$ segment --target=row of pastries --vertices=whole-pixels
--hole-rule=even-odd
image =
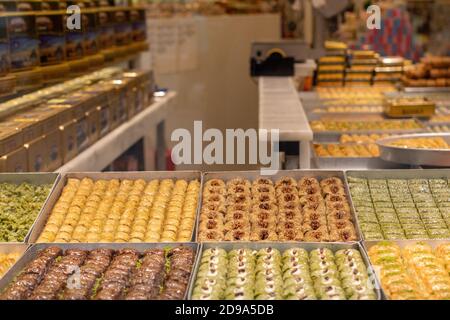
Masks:
[[[80,179],[68,179],[60,197],[53,208],[38,242],[76,243],[91,242],[160,242],[191,241],[195,221],[200,183],[196,180],[191,181],[179,180],[174,181],[170,179],[145,181],[141,179],[135,180],[122,179],[100,180],[95,181],[88,178]]]

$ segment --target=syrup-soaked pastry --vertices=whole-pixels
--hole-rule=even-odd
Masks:
[[[304,241],[309,242],[326,242],[330,241],[330,237],[329,236],[328,231],[329,230],[325,231],[322,229],[318,230],[307,231],[304,235]]]
[[[229,187],[227,191],[228,196],[232,195],[230,196],[236,195],[238,196],[243,195],[247,197],[250,197],[251,195],[251,189],[248,187],[244,185],[235,185],[230,187]]]
[[[316,186],[306,186],[308,187],[300,188],[299,189],[299,195],[300,197],[307,196],[315,195],[319,195],[321,194],[321,190],[320,187]]]
[[[109,249],[96,249],[89,252],[84,263],[80,268],[79,285],[77,286],[67,287],[64,291],[62,299],[67,300],[88,300],[92,296],[94,287],[97,282],[110,264],[113,253],[113,251]]]
[[[32,300],[55,300],[60,292],[63,290],[69,278],[83,263],[88,253],[84,250],[72,249],[71,250],[67,250],[60,260],[53,263],[47,271],[41,282],[39,284],[34,290],[29,299]]]
[[[205,182],[205,188],[214,187],[226,188],[226,185],[224,181],[220,179],[212,179]]]
[[[136,268],[131,276],[130,287],[127,291],[125,298],[127,300],[152,300],[156,298],[160,291],[160,289],[163,285],[165,273],[165,253],[163,249],[150,249],[145,251],[139,268]]]
[[[278,198],[284,194],[297,194],[298,192],[297,188],[294,186],[281,186],[276,188],[276,194]]]
[[[252,220],[252,229],[256,230],[261,229],[267,229],[276,230],[277,225],[275,220],[263,219],[259,219],[255,220]]]
[[[184,241],[190,238],[195,222],[195,216],[197,208],[200,183],[194,180],[189,182],[181,179],[176,181],[169,179],[146,181],[139,179],[135,180],[123,179],[100,180],[94,181],[88,177],[81,180],[69,179],[47,222],[38,242],[70,242],[74,243],[91,242],[129,242]]]
[[[249,205],[251,200],[251,197],[241,193],[237,194],[232,194],[227,196],[226,202],[227,206],[229,206],[235,204]]]
[[[225,221],[242,220],[247,220],[248,218],[248,213],[244,210],[228,210],[225,216]]]
[[[328,202],[333,202],[331,203],[338,202],[346,202],[346,197],[344,195],[334,194],[327,194],[325,197],[325,201]]]
[[[330,249],[320,248],[310,252],[310,268],[311,276],[314,281],[314,285],[317,297],[322,300],[345,300],[346,296],[340,280],[340,275],[335,260],[334,254]]]
[[[330,232],[330,241],[347,242],[353,241],[357,241],[358,240],[355,229],[352,224],[348,226],[343,228],[337,229],[331,229]]]
[[[278,197],[278,202],[282,205],[288,203],[292,203],[299,204],[300,202],[300,200],[298,194],[292,193],[284,193]]]
[[[268,203],[266,202],[272,203],[276,205],[276,199],[274,194],[270,193],[260,193],[258,194],[253,196],[253,204],[264,203]]]
[[[329,221],[340,220],[351,220],[351,215],[349,211],[345,210],[336,209],[332,209],[327,211],[327,218]]]
[[[240,219],[242,220],[231,220],[226,223],[223,228],[223,231],[226,235],[228,232],[239,231],[246,231],[247,233],[250,232],[251,226],[250,221],[245,219]]]
[[[216,204],[225,203],[225,196],[221,194],[217,193],[213,193],[211,194],[203,195],[203,199],[202,200],[204,204],[209,204],[211,203]]]
[[[246,213],[246,214],[250,211],[251,205],[250,201],[249,201],[245,203],[240,203],[228,205],[226,210],[227,216],[229,212],[241,211]]]
[[[302,228],[303,232],[306,233],[312,231],[316,231],[327,234],[329,233],[329,232],[328,228],[326,224],[327,223],[323,224],[317,220],[314,220],[308,223],[303,223]]]
[[[271,185],[256,185],[258,186],[253,186],[251,191],[253,195],[265,194],[267,193],[274,194],[275,192],[275,188]]]
[[[253,229],[250,236],[250,240],[253,241],[276,241],[278,240],[278,236],[275,230],[256,228],[257,229]]]
[[[275,188],[277,188],[285,186],[296,186],[297,183],[296,182],[292,177],[281,177],[275,184]]]
[[[61,256],[62,250],[57,247],[49,247],[39,252],[36,258],[28,264],[12,284],[0,296],[0,300],[23,300],[29,298],[35,289],[41,282],[45,276],[45,275],[57,257]]]
[[[284,230],[301,230],[301,225],[300,221],[297,221],[293,219],[290,220],[286,219],[282,220],[284,221],[279,221],[277,228],[278,232],[280,232]]]
[[[345,249],[334,252],[329,249],[323,248],[314,249],[310,253],[301,248],[292,248],[285,250],[282,254],[274,248],[266,247],[257,251],[245,248],[234,249],[228,252],[220,248],[205,249],[201,257],[192,295],[193,300],[259,300],[268,300],[281,299],[285,300],[344,299],[360,300],[377,299],[368,275],[367,268],[358,250],[350,249]],[[293,237],[287,236],[288,242]]]
[[[226,279],[228,260],[227,252],[225,250],[217,248],[212,248],[204,250],[200,262],[192,295],[192,300],[219,300],[224,298],[224,294],[226,287]]]
[[[223,195],[218,193],[207,195],[203,200],[202,210],[200,216],[200,221],[198,237],[198,241],[218,241],[223,239],[224,235],[224,223],[225,221],[224,216],[226,212],[225,184],[222,180],[215,179],[207,181],[207,188],[223,188],[224,190]]]
[[[276,204],[275,203],[267,202],[261,202],[257,204],[255,204],[253,205],[252,210],[255,211],[263,210],[271,212],[272,214],[276,214],[276,213],[278,210],[278,208]]]
[[[206,212],[201,214],[202,216],[202,218],[209,219],[223,219],[223,213],[216,211],[206,211]]]
[[[288,202],[284,203],[280,203],[279,205],[279,209],[280,211],[285,210],[299,210],[300,208],[299,204],[295,202]]]
[[[278,237],[279,241],[302,241],[304,240],[304,236],[302,231],[300,230],[302,229],[287,229],[285,228],[278,231]]]
[[[216,230],[205,230],[201,232],[199,232],[198,238],[199,242],[203,242],[220,241],[222,240],[224,236],[223,232]]]
[[[299,198],[299,203],[302,207],[308,204],[314,204],[323,202],[323,199],[321,195],[317,194],[313,195],[303,196]]]
[[[326,204],[327,210],[344,210],[350,212],[350,207],[347,201],[340,201],[336,202],[327,202]]]
[[[324,185],[322,188],[322,190],[323,194],[328,195],[340,195],[345,197],[345,191],[344,187],[340,185],[333,184],[331,185]]]
[[[217,194],[220,195],[226,195],[226,188],[224,187],[215,187],[211,186],[209,187],[205,187],[203,191],[203,197],[206,197]]]
[[[98,290],[96,291],[95,299],[100,300],[116,300],[121,299],[124,297],[126,289],[130,286],[130,276],[135,270],[139,255],[137,251],[129,249],[125,249],[123,250],[119,250],[112,260],[112,261],[105,273]]]
[[[304,177],[300,179],[297,185],[298,189],[304,189],[309,187],[313,187],[318,188],[320,189],[320,185],[317,179],[312,177]]]
[[[220,231],[223,230],[224,226],[223,220],[221,219],[205,219],[201,221],[199,225],[199,230],[216,230]]]
[[[250,215],[250,221],[260,221],[262,220],[272,224],[276,224],[277,220],[277,218],[272,212],[265,210],[255,210],[257,211],[252,211],[252,213]]]
[[[248,180],[244,179],[237,178],[233,179],[232,179],[227,182],[227,189],[229,190],[234,186],[243,186],[250,189],[251,188],[251,184]]]
[[[332,178],[327,178],[320,181],[320,185],[322,189],[324,189],[328,186],[335,185],[343,187],[343,183],[341,179],[336,177],[330,177]]]
[[[324,202],[319,202],[315,203],[309,203],[302,207],[304,216],[305,215],[311,212],[316,212],[322,215],[325,215],[327,211],[327,210],[326,206]]]
[[[329,224],[329,230],[331,231],[349,228],[355,230],[354,225],[350,220],[346,219],[341,219],[337,220],[328,220]]]
[[[204,212],[208,213],[206,212],[212,211],[224,213],[226,212],[226,207],[224,203],[205,203],[207,204],[203,204],[202,210],[202,214]]]
[[[254,188],[258,186],[273,186],[273,181],[267,178],[259,178],[255,180],[254,180],[252,184],[252,188]]]
[[[376,298],[373,285],[369,278],[368,272],[364,262],[359,251],[354,249],[341,249],[335,253],[335,262],[339,272],[339,279],[346,296],[350,300],[375,300]]]

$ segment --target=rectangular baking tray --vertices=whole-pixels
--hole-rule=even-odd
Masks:
[[[397,244],[400,248],[404,248],[405,246],[421,242],[428,244],[434,249],[439,245],[442,244],[449,243],[450,241],[448,240],[399,240],[395,241],[362,241],[362,243],[361,243],[364,248],[366,252],[367,258],[374,271],[373,274],[374,274],[374,278],[376,278],[377,283],[381,284],[381,280],[379,276],[375,271],[374,265],[372,263],[368,254],[369,249],[375,245],[381,242],[388,242]],[[383,299],[385,299],[389,300],[389,299],[384,290],[382,286],[379,286]]]
[[[396,169],[409,168],[409,166],[394,163],[385,161],[378,157],[319,157],[313,156],[312,161],[313,165],[319,169],[342,169],[346,170],[353,169]]]
[[[429,169],[425,170],[417,169],[399,169],[395,170],[369,170],[365,171],[351,170],[346,170],[345,173],[346,179],[350,176],[359,178],[374,179],[423,179],[450,178],[450,169]],[[346,182],[348,183],[348,179]]]
[[[32,184],[40,185],[44,184],[48,184],[52,185],[46,200],[45,201],[29,230],[22,243],[28,243],[33,230],[35,227],[44,209],[52,196],[55,189],[60,179],[60,175],[57,173],[0,173],[0,183],[5,183],[20,184],[26,182]]]
[[[330,169],[334,170],[353,169],[392,169],[409,168],[409,166],[394,163],[382,160],[380,157],[321,157],[317,155],[313,147],[314,143],[311,143],[312,157],[312,161],[313,165],[319,169]],[[347,145],[359,145],[357,144],[344,144]]]
[[[356,134],[360,135],[365,134],[365,135],[376,134],[384,134],[397,135],[406,134],[421,133],[426,132],[426,128],[421,129],[403,130],[379,130],[349,131],[345,131],[341,132],[337,131],[331,131],[313,132],[313,138],[315,142],[339,142],[341,135],[345,134],[352,135]]]
[[[13,268],[13,267],[18,260],[23,256],[27,249],[28,249],[29,245],[25,244],[11,243],[1,243],[0,246],[0,254],[4,254],[17,253],[19,254],[19,259],[5,272],[5,276],[9,270],[9,269]],[[2,277],[0,274],[0,279],[1,281]]]
[[[62,174],[53,192],[46,203],[37,220],[29,238],[29,243],[36,243],[44,228],[54,206],[58,200],[66,183],[69,178],[74,178],[79,179],[86,178],[90,178],[94,180],[128,179],[133,180],[142,179],[146,181],[149,181],[153,179],[184,179],[188,181],[196,179],[200,182],[200,190],[202,190],[202,175],[200,171],[147,171],[145,172],[90,172],[82,173],[78,172]],[[201,192],[199,192],[198,203],[196,215],[196,220],[198,220],[201,197],[200,199]],[[194,239],[196,233],[195,224],[191,239]]]
[[[403,90],[407,93],[445,93],[450,92],[450,87],[404,87]]]
[[[261,176],[260,171],[231,171],[209,172],[205,172],[203,175],[203,184],[212,179],[223,179],[225,182],[234,178],[244,178],[253,181],[261,177],[268,178],[274,182],[283,177],[291,177],[297,180],[299,180],[304,177],[313,177],[319,179],[319,180],[331,177],[337,177],[341,179],[344,185],[347,200],[350,206],[354,225],[356,230],[357,237],[360,241],[363,238],[357,221],[355,212],[350,198],[348,185],[346,182],[345,176],[342,170],[280,170],[277,174],[269,176]],[[197,225],[195,229],[197,230],[195,241],[198,241],[198,232],[199,228],[201,207],[202,203],[200,202],[199,214],[197,220]]]
[[[368,268],[369,276],[373,281],[373,283],[378,300],[382,299],[382,295],[377,277],[369,275],[373,269],[371,266],[368,256],[363,246],[359,242],[343,243],[338,242],[332,243],[322,243],[314,242],[316,243],[294,242],[285,243],[275,242],[210,242],[208,243],[204,243],[200,245],[196,263],[191,277],[191,281],[189,287],[188,300],[192,300],[192,294],[194,289],[198,271],[203,253],[206,249],[215,248],[217,247],[226,250],[227,252],[234,249],[245,248],[257,250],[269,247],[276,249],[282,252],[292,248],[302,248],[308,251],[320,248],[327,248],[335,252],[341,249],[356,249],[360,252],[366,266]]]
[[[427,170],[419,169],[396,169],[392,170],[349,170],[345,170],[345,182],[348,187],[348,177],[353,176],[351,177],[370,179],[432,179],[443,178],[447,179],[450,178],[450,169],[425,169]],[[356,214],[356,211],[350,193],[351,203],[351,207],[356,217],[356,221],[358,221],[358,227],[359,225],[359,220]],[[365,241],[363,232],[361,230],[361,239]],[[375,242],[383,241],[383,239],[380,240]]]
[[[200,252],[200,246],[196,243],[177,243],[134,243],[133,244],[127,243],[100,243],[78,244],[70,243],[64,244],[52,243],[54,244],[44,243],[36,244],[32,245],[16,263],[4,276],[0,281],[0,295],[9,285],[32,260],[36,257],[38,252],[46,248],[54,246],[61,248],[62,250],[73,249],[92,250],[100,248],[106,248],[115,250],[126,249],[134,249],[142,252],[147,249],[156,248],[171,248],[179,246],[184,246],[192,248],[195,252],[195,256],[190,277],[184,298],[185,300],[189,289],[189,284],[192,280],[195,264],[198,259],[198,255]]]

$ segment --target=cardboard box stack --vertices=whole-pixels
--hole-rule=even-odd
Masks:
[[[344,75],[346,63],[347,45],[344,43],[332,41],[325,42],[326,56],[319,58],[318,65],[317,79],[316,80],[317,86],[342,86],[344,83]]]

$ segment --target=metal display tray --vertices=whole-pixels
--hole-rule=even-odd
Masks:
[[[231,171],[205,172],[203,175],[203,184],[212,179],[220,179],[227,181],[236,178],[244,178],[253,181],[261,177],[268,178],[274,182],[283,177],[291,177],[297,180],[299,180],[304,177],[313,177],[319,179],[319,180],[332,177],[337,177],[341,179],[344,185],[347,200],[350,206],[353,221],[356,231],[357,239],[361,241],[362,235],[356,217],[355,211],[351,202],[350,193],[348,186],[346,182],[345,175],[342,170],[281,170],[277,174],[269,176],[262,176],[259,171]],[[198,240],[198,235],[202,202],[200,206],[196,229],[197,233],[195,239]]]
[[[200,252],[199,244],[195,243],[178,243],[174,242],[174,243],[102,243],[77,244],[73,243],[63,244],[54,243],[54,244],[47,243],[33,244],[25,253],[5,275],[0,281],[0,294],[4,291],[28,264],[36,257],[38,252],[46,248],[54,246],[61,248],[62,250],[73,249],[92,250],[100,248],[106,248],[115,250],[126,249],[134,249],[140,252],[142,252],[147,249],[156,248],[171,248],[179,246],[184,246],[192,248],[195,252],[195,256],[189,281],[184,297],[186,299],[189,289],[189,284],[192,280],[195,264],[198,259],[198,255]]]
[[[345,181],[347,186],[349,185],[348,178],[350,177],[370,179],[437,179],[441,178],[450,179],[450,169],[425,169],[427,170],[419,169],[395,169],[393,170],[345,170]],[[354,208],[353,200],[350,192],[351,204],[352,209],[355,214],[359,227],[359,220],[357,216],[355,206]],[[363,241],[367,241],[364,238],[364,234],[361,230],[361,237]],[[380,239],[378,241],[386,241],[388,240]]]
[[[331,169],[335,170],[352,169],[393,169],[408,168],[409,166],[398,164],[382,160],[380,157],[334,157],[332,156],[328,157],[324,157],[318,156],[314,149],[314,143],[315,142],[311,143],[312,163],[316,168],[321,169]],[[368,143],[347,143],[343,144],[339,143],[328,143],[326,144],[351,145],[365,145]]]
[[[27,244],[19,243],[1,243],[0,246],[0,254],[4,254],[17,253],[19,254],[19,259],[5,272],[5,276],[7,273],[14,265],[21,258],[28,248],[29,247]],[[0,281],[3,277],[0,273]]]
[[[202,175],[200,171],[148,171],[146,172],[108,172],[102,173],[98,172],[74,173],[66,173],[62,174],[60,179],[54,188],[54,192],[52,193],[37,220],[29,238],[29,243],[36,243],[44,228],[54,206],[58,200],[66,183],[69,178],[77,178],[75,179],[89,178],[96,180],[102,179],[106,180],[115,179],[128,179],[133,180],[142,179],[148,181],[155,179],[184,179],[188,181],[194,180],[198,180],[200,184],[200,189],[196,214],[196,220],[198,217],[201,198],[202,182]],[[196,232],[196,224],[194,224],[191,240],[194,239]]]
[[[403,90],[407,93],[445,93],[450,92],[450,87],[404,87]]]
[[[30,227],[29,230],[22,243],[28,243],[31,236],[32,232],[36,225],[44,209],[51,198],[58,183],[60,179],[60,175],[57,173],[0,173],[0,183],[10,183],[15,184],[28,183],[38,185],[48,184],[52,185],[51,190],[50,188],[49,193],[33,223]]]
[[[359,242],[343,243],[338,242],[332,243],[325,243],[311,242],[307,243],[303,242],[291,242],[287,243],[271,242],[208,242],[200,245],[196,263],[192,273],[191,282],[189,286],[188,300],[192,300],[192,294],[194,289],[198,271],[203,253],[206,249],[215,248],[217,247],[229,251],[234,249],[245,248],[256,250],[270,247],[278,250],[282,252],[292,248],[302,248],[308,251],[320,248],[327,248],[335,252],[342,249],[356,249],[360,252],[369,273],[369,277],[372,281],[378,300],[382,299],[382,294],[378,280],[378,278],[372,274],[373,268],[372,268],[367,254],[363,246]]]
[[[362,244],[366,252],[367,258],[371,266],[375,270],[374,265],[370,259],[368,252],[370,248],[377,244],[381,242],[388,242],[397,244],[400,248],[404,248],[405,246],[421,242],[428,244],[434,249],[439,245],[446,243],[450,243],[450,240],[388,240],[382,241],[363,241]],[[385,292],[382,285],[380,287],[383,299],[389,299],[388,295]],[[377,273],[378,272],[373,272],[376,279],[377,283],[381,284],[381,279]]]
[[[323,113],[311,112],[307,114],[309,121],[324,120],[343,121],[359,121],[363,116],[366,121],[381,121],[386,120],[382,112],[325,112]]]
[[[443,138],[450,146],[450,133],[427,133],[425,134],[415,134],[399,136],[394,136],[378,140],[377,143],[379,146],[380,152],[380,156],[383,160],[395,163],[414,165],[450,167],[450,149],[436,149],[406,148],[389,145],[389,143],[399,139],[432,138]]]
[[[313,132],[313,138],[314,142],[339,142],[341,136],[345,134],[350,135],[365,135],[376,134],[383,135],[381,134],[397,135],[402,135],[418,133],[422,133],[426,132],[426,127],[421,129],[403,130],[379,130],[345,131],[339,132],[341,131],[331,131]]]

